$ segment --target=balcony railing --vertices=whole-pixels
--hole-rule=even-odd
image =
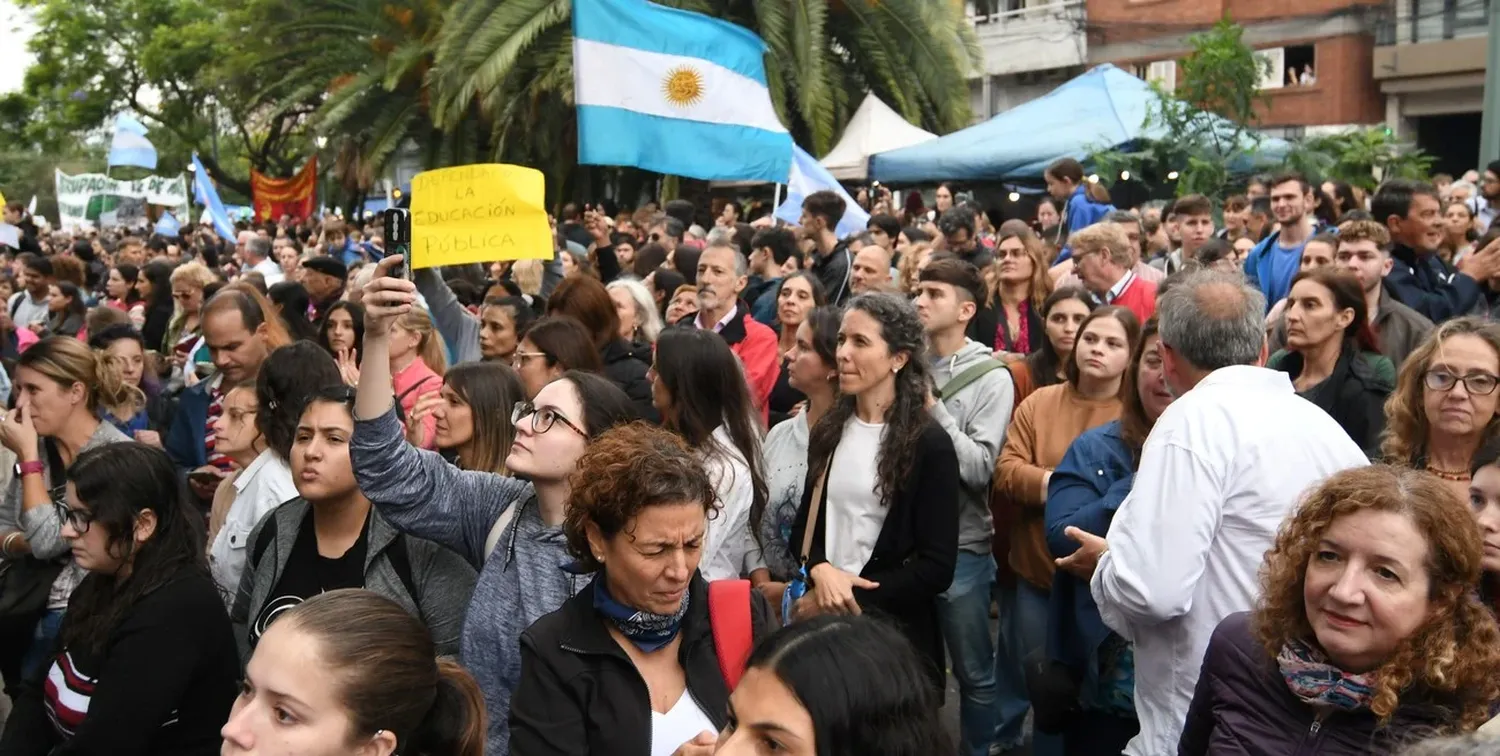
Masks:
[[[1051,19],[1075,18],[1082,15],[1085,0],[966,0],[966,17],[982,29],[987,26]]]
[[[1397,13],[1376,25],[1377,45],[1387,45],[1437,41],[1486,35],[1490,0],[1407,0],[1397,5]]]

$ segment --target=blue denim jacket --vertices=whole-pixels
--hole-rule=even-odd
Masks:
[[[1045,524],[1048,546],[1055,558],[1064,558],[1076,550],[1078,544],[1063,533],[1069,525],[1099,536],[1106,535],[1114,514],[1130,492],[1137,464],[1120,434],[1122,426],[1118,420],[1085,431],[1072,444],[1050,478],[1045,513]],[[1083,679],[1080,696],[1085,702],[1103,699],[1098,690],[1099,651],[1112,632],[1102,621],[1087,582],[1060,570],[1054,576],[1050,607],[1047,651],[1050,658],[1065,664]]]

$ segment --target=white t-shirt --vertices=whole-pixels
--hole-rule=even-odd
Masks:
[[[652,711],[651,717],[652,723],[651,756],[671,756],[681,745],[690,741],[704,731],[717,732],[719,729],[685,690],[675,705],[665,714]]]
[[[834,454],[826,483],[825,556],[832,566],[858,576],[871,556],[889,510],[875,494],[877,477],[876,466],[885,425],[866,423],[852,416],[847,422]]]

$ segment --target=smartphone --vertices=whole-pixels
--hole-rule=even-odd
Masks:
[[[212,484],[221,480],[221,476],[211,472],[194,470],[188,474],[189,480],[202,484]]]
[[[398,268],[394,268],[389,272],[394,278],[409,278],[411,267],[411,218],[409,209],[399,208],[392,208],[384,211],[383,220],[384,241],[390,254],[402,254],[403,260]]]

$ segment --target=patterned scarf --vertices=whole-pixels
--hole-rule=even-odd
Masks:
[[[658,615],[624,605],[613,598],[608,591],[606,575],[601,570],[594,579],[594,608],[640,650],[649,653],[668,645],[677,636],[688,607],[690,592],[685,592],[679,608],[673,615]]]
[[[1373,674],[1349,674],[1330,663],[1323,652],[1298,639],[1284,645],[1276,659],[1283,678],[1291,692],[1304,702],[1327,706],[1346,711],[1368,709],[1373,695]]]

